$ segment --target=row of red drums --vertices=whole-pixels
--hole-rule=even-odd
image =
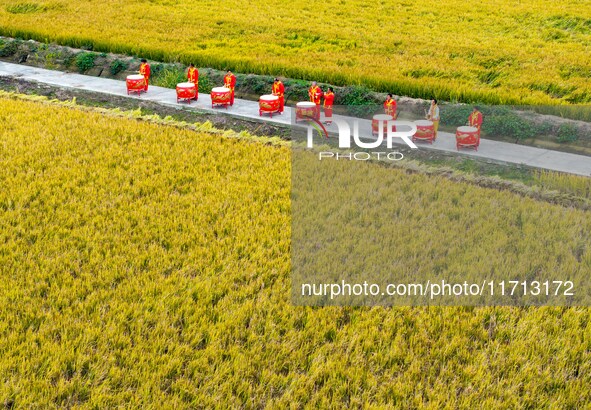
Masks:
[[[210,94],[211,98],[212,108],[216,105],[223,106],[226,108],[231,105],[231,89],[224,87],[213,87]],[[191,100],[198,100],[198,90],[196,84],[189,82],[177,84],[176,90],[177,94],[177,103],[181,100],[185,100],[190,103]]]
[[[462,147],[469,147],[477,150],[480,142],[480,132],[476,127],[466,126],[459,126],[456,132],[456,146],[458,150]],[[296,106],[296,122],[308,119],[320,120],[320,107],[312,102],[298,102]],[[412,138],[413,141],[424,141],[432,144],[435,139],[434,125],[432,121],[426,120],[416,120],[417,131]],[[198,90],[195,84],[190,82],[176,84],[177,103],[183,100],[189,102],[198,99]],[[259,101],[259,116],[266,112],[271,116],[280,111],[280,102],[278,97],[273,95],[262,95]],[[226,107],[231,104],[231,89],[224,87],[214,87],[211,92],[212,107],[218,105]],[[129,75],[126,80],[128,94],[135,91],[139,94],[145,90],[145,81],[143,75]],[[387,114],[376,114],[372,120],[372,133],[377,136],[381,122],[383,129],[383,133],[387,132],[388,121],[394,120],[392,116]],[[392,132],[396,127],[392,126]]]
[[[184,100],[189,103],[193,100],[198,100],[198,90],[197,85],[191,82],[177,83],[176,89],[177,99],[177,103]],[[226,107],[231,104],[231,89],[224,87],[217,87],[212,89],[211,93],[212,107],[215,105],[221,105]],[[141,75],[128,75],[126,81],[127,91],[128,95],[133,92],[140,94],[145,91],[145,78]]]
[[[456,135],[456,148],[467,147],[477,150],[480,142],[480,133],[478,128],[470,126],[461,126],[457,128]],[[414,122],[417,128],[416,134],[412,138],[413,142],[420,141],[428,142],[432,144],[435,139],[435,132],[433,122],[428,120],[418,120]],[[390,121],[394,118],[390,115],[384,114],[376,114],[372,120],[372,133],[376,136],[380,131],[379,127],[381,122],[383,129],[383,133],[387,132],[388,121]],[[395,126],[392,126],[392,131],[395,131]]]
[[[418,120],[414,122],[417,127],[417,131],[413,137],[412,136],[413,141],[426,141],[431,143],[435,140],[434,133],[434,126],[432,121],[422,120]],[[388,114],[377,114],[373,116],[372,123],[372,132],[375,137],[380,131],[380,124],[382,124],[382,132],[385,134],[388,130],[388,122],[393,120],[392,116]],[[392,127],[392,131],[396,131],[394,124]]]

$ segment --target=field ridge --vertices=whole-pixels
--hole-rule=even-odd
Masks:
[[[372,159],[371,162],[406,170],[407,173],[414,173],[435,176],[441,176],[453,181],[463,182],[482,187],[498,190],[504,190],[544,202],[585,210],[591,210],[591,182],[589,178],[570,175],[562,175],[552,172],[547,174],[558,177],[546,177],[546,179],[563,179],[563,183],[567,181],[583,181],[575,182],[584,187],[572,192],[565,192],[558,189],[556,185],[549,187],[532,186],[519,181],[512,181],[495,176],[481,175],[462,171],[446,166],[436,166],[414,160],[406,160],[390,164]],[[305,148],[278,136],[271,137],[254,135],[246,131],[237,132],[232,130],[225,130],[214,127],[211,122],[196,122],[178,121],[169,116],[162,117],[158,114],[149,114],[143,113],[141,108],[127,110],[89,106],[78,104],[75,97],[69,101],[51,99],[45,96],[15,93],[0,90],[0,98],[7,98],[17,100],[32,101],[44,104],[53,105],[89,112],[93,112],[112,117],[125,118],[199,132],[205,132],[229,138],[236,138],[268,145],[287,146],[297,150]],[[332,147],[326,147],[322,146],[318,149],[329,148],[333,151],[340,151]]]

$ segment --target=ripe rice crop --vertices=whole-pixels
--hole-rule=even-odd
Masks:
[[[181,0],[119,1],[100,0],[89,2],[66,0],[24,4],[18,0],[0,0],[0,32],[6,35],[36,39],[103,51],[122,52],[159,60],[194,62],[202,67],[231,68],[238,72],[278,75],[337,84],[364,84],[381,91],[417,97],[467,101],[476,100],[493,104],[504,103],[551,104],[559,102],[591,103],[589,48],[591,42],[591,5],[589,1],[567,0],[556,2],[489,0],[473,4],[458,0],[431,2],[392,0],[369,2],[362,0],[335,0],[311,3],[298,0],[287,4],[277,1],[244,2],[232,0],[222,2]]]
[[[591,199],[591,178],[557,173],[546,171],[538,171],[535,176],[535,184],[548,189],[554,189],[583,198]]]
[[[0,401],[5,407],[28,408],[80,407],[99,408],[331,408],[381,406],[385,408],[451,407],[480,408],[521,407],[580,408],[591,401],[590,310],[566,308],[299,308],[290,304],[290,155],[288,147],[268,145],[49,104],[11,99],[0,97],[0,332]],[[547,228],[547,246],[570,247],[578,230],[588,236],[589,213],[455,182],[440,176],[406,175],[404,171],[393,169],[401,183],[397,195],[410,202],[438,195],[442,205],[464,188],[475,196],[473,202],[459,199],[450,217],[440,217],[447,225],[437,232],[415,231],[419,238],[429,235],[443,244],[468,221],[461,212],[464,206],[488,206],[496,200],[503,218],[516,221],[521,212],[526,229],[535,211],[541,226],[551,217],[555,218]],[[589,263],[589,249],[583,248],[580,258]],[[534,240],[525,228],[523,241]],[[563,233],[549,232],[558,225]]]

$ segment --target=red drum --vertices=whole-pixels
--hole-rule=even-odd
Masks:
[[[137,75],[130,75],[126,77],[127,94],[129,95],[131,91],[132,92],[137,92],[139,96],[140,92],[145,92],[145,80],[143,75],[135,74]]]
[[[298,102],[296,105],[296,122],[299,120],[303,120],[311,118],[319,120],[319,111],[315,103],[311,102]]]
[[[259,115],[262,116],[262,112],[269,113],[272,118],[273,113],[279,112],[280,108],[280,101],[278,96],[272,95],[264,95],[260,97],[259,104]]]
[[[480,133],[478,128],[470,126],[461,126],[457,128],[456,135],[456,147],[458,151],[460,147],[469,147],[473,148],[477,151],[480,141]]]
[[[177,98],[177,104],[181,99],[186,101],[190,104],[191,99],[197,100],[197,90],[194,83],[190,82],[181,83],[177,84],[176,88]]]
[[[212,109],[216,104],[221,105],[227,108],[231,103],[231,89],[224,87],[216,87],[212,89],[211,93]]]
[[[415,123],[417,127],[417,131],[412,138],[413,141],[419,140],[420,141],[427,141],[432,144],[434,140],[434,126],[432,121],[426,120],[416,120]]]
[[[377,114],[373,116],[372,123],[372,134],[374,135],[378,135],[379,131],[379,122],[383,120],[383,131],[385,135],[387,132],[387,122],[393,120],[393,116],[386,114]],[[393,129],[394,131],[394,127],[393,125]]]

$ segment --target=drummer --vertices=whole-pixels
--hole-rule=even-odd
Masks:
[[[335,95],[332,87],[328,87],[328,91],[324,94],[324,103],[323,103],[325,119],[325,123],[326,125],[330,125],[332,124],[332,120],[333,106]]]
[[[314,103],[316,106],[316,117],[319,118],[320,114],[320,104],[323,93],[322,89],[318,86],[316,82],[314,81],[309,89],[308,93],[309,95],[310,101]]]
[[[283,113],[284,109],[284,96],[285,88],[283,83],[277,78],[275,78],[274,81],[272,88],[272,94],[278,97],[279,99],[279,113]]]
[[[146,59],[141,59],[141,64],[139,70],[139,74],[144,76],[144,91],[147,92],[148,90],[148,86],[151,70],[150,71],[150,66],[147,61]]]
[[[194,83],[196,90],[198,90],[198,82],[199,74],[198,70],[194,65],[193,63],[190,63],[187,73],[187,76],[188,82]]]
[[[236,76],[230,71],[232,70],[227,70],[227,73],[224,78],[224,87],[230,89],[231,96],[230,97],[230,105],[233,105],[234,101],[234,92],[236,84]]]
[[[475,106],[473,109],[473,111],[470,115],[468,121],[469,125],[478,129],[478,132],[480,132],[483,120],[483,116],[481,112],[479,111],[479,107]]]
[[[394,120],[397,118],[397,103],[392,94],[388,94],[387,97],[386,101],[384,103],[384,108],[385,114],[390,115],[391,115]]]
[[[437,100],[433,99],[430,106],[429,111],[427,115],[427,119],[433,122],[433,128],[434,134],[433,139],[434,141],[437,137],[438,128],[440,120],[440,113]]]

